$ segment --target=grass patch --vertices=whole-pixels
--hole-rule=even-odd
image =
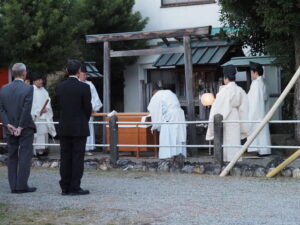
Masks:
[[[5,166],[0,166],[0,177],[1,179],[5,179],[7,176],[7,167]]]
[[[87,214],[93,213],[86,210],[72,209],[61,209],[56,211],[52,210],[32,210],[21,208],[16,208],[16,206],[3,203],[0,203],[0,224],[3,225],[84,225],[90,223],[84,219]]]

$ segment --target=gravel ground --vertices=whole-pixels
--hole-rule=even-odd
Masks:
[[[115,171],[102,172],[98,171],[86,171],[81,186],[90,190],[91,194],[87,196],[61,196],[58,184],[59,177],[58,170],[42,169],[33,169],[29,182],[38,188],[38,192],[19,195],[9,193],[5,166],[0,168],[0,203],[11,204],[19,210],[38,211],[54,215],[50,224],[139,224],[148,225],[152,224],[185,225],[199,224],[208,225],[236,225],[241,224],[246,225],[250,224],[279,225],[300,225],[300,189],[299,180],[279,178],[275,179],[235,177],[220,178],[216,176],[211,176],[187,174],[127,172]],[[64,211],[69,212],[64,215]],[[31,218],[34,220],[39,218]]]

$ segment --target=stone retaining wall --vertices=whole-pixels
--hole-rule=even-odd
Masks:
[[[211,163],[190,162],[183,157],[177,156],[167,160],[158,160],[154,162],[134,162],[128,159],[118,159],[116,168],[113,168],[110,163],[108,158],[92,159],[85,160],[84,165],[85,169],[106,171],[109,170],[136,171],[151,172],[161,172],[184,173],[204,174],[211,175],[219,175],[222,169],[220,165]],[[231,176],[260,177],[265,177],[268,172],[272,170],[284,160],[281,158],[277,158],[270,162],[267,166],[252,165],[248,165],[244,163],[237,163],[234,167],[230,172]],[[60,164],[60,160],[50,160],[32,159],[32,167],[39,168],[58,168]],[[300,168],[287,167],[278,174],[277,177],[281,176],[284,177],[292,177],[300,180]],[[0,155],[0,166],[6,166],[7,156],[4,155]]]

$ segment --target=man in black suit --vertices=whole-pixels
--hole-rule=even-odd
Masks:
[[[27,182],[30,174],[31,161],[33,153],[33,146],[32,146],[34,134],[36,128],[31,116],[31,110],[33,98],[33,87],[24,83],[27,74],[26,67],[23,63],[15,63],[12,68],[12,74],[15,79],[13,82],[2,87],[0,95],[0,113],[3,124],[6,129],[8,149],[8,178],[12,194],[13,193],[23,193],[36,191],[36,187],[29,187]]]
[[[62,195],[80,195],[89,194],[89,190],[83,190],[80,186],[84,168],[84,160],[86,140],[89,135],[89,130],[88,123],[92,112],[90,88],[87,84],[80,82],[78,78],[81,72],[81,63],[77,60],[69,60],[67,66],[68,78],[60,83],[57,88],[57,95],[60,112],[60,116],[58,134],[60,136],[61,158],[60,174],[61,176],[60,184],[62,191]]]

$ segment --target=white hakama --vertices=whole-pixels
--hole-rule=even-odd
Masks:
[[[46,124],[36,124],[36,127],[37,131],[34,135],[34,142],[32,143],[43,143],[47,144],[48,142],[48,134],[49,134],[53,137],[57,136],[56,135],[56,131],[53,123],[50,124],[49,122],[53,122],[53,113],[51,105],[51,100],[47,91],[44,87],[39,88],[34,85],[33,84],[34,89],[33,96],[33,101],[32,105],[31,114],[32,117],[34,122],[43,122]],[[45,150],[46,146],[42,144],[43,145],[40,145],[34,146],[34,153],[35,155],[37,149],[41,150]],[[43,107],[47,100],[49,100],[45,108],[46,109],[46,113],[41,114],[41,109],[42,111]],[[47,124],[45,123],[48,122]]]
[[[268,98],[268,94],[265,83],[264,84],[264,80],[261,76],[252,81],[249,92],[248,91],[249,110],[248,119],[254,121],[262,121],[269,109]],[[269,128],[268,123],[265,126],[254,140],[250,146],[248,149],[248,152],[258,152],[260,155],[271,154],[271,148],[254,147],[250,147],[252,146],[271,146],[271,140]],[[257,123],[251,123],[249,127],[250,134],[254,131],[259,124]]]
[[[96,89],[92,82],[88,81],[86,81],[84,82],[90,86],[91,96],[92,110],[95,112],[99,110],[102,106],[102,103],[100,99]],[[86,147],[86,151],[90,151],[95,149],[95,137],[94,124],[89,124],[90,137],[89,135],[87,138]],[[90,122],[94,122],[93,117],[90,117],[89,123]]]
[[[148,106],[148,109],[150,113],[152,122],[156,123],[163,122],[185,122],[185,117],[184,112],[181,108],[177,97],[174,93],[169,90],[158,90],[153,96]],[[186,124],[153,124],[151,130],[157,130],[160,132],[159,137],[159,144],[163,146],[186,145]],[[186,156],[186,147],[159,147],[159,159],[171,158],[173,156],[181,154]]]
[[[229,82],[228,84],[223,86],[220,90],[216,97],[216,99],[212,106],[210,113],[209,120],[213,122],[215,114],[220,114],[223,116],[223,120],[248,120],[248,101],[247,96],[245,92],[241,87],[237,86],[235,82]],[[247,138],[248,132],[248,125],[245,123],[223,123],[223,145],[237,146],[241,145],[241,139]],[[224,161],[231,161],[235,155],[240,149],[239,147],[223,147],[223,157]],[[213,140],[214,138],[213,123],[210,123],[207,132],[206,136],[206,140]]]

